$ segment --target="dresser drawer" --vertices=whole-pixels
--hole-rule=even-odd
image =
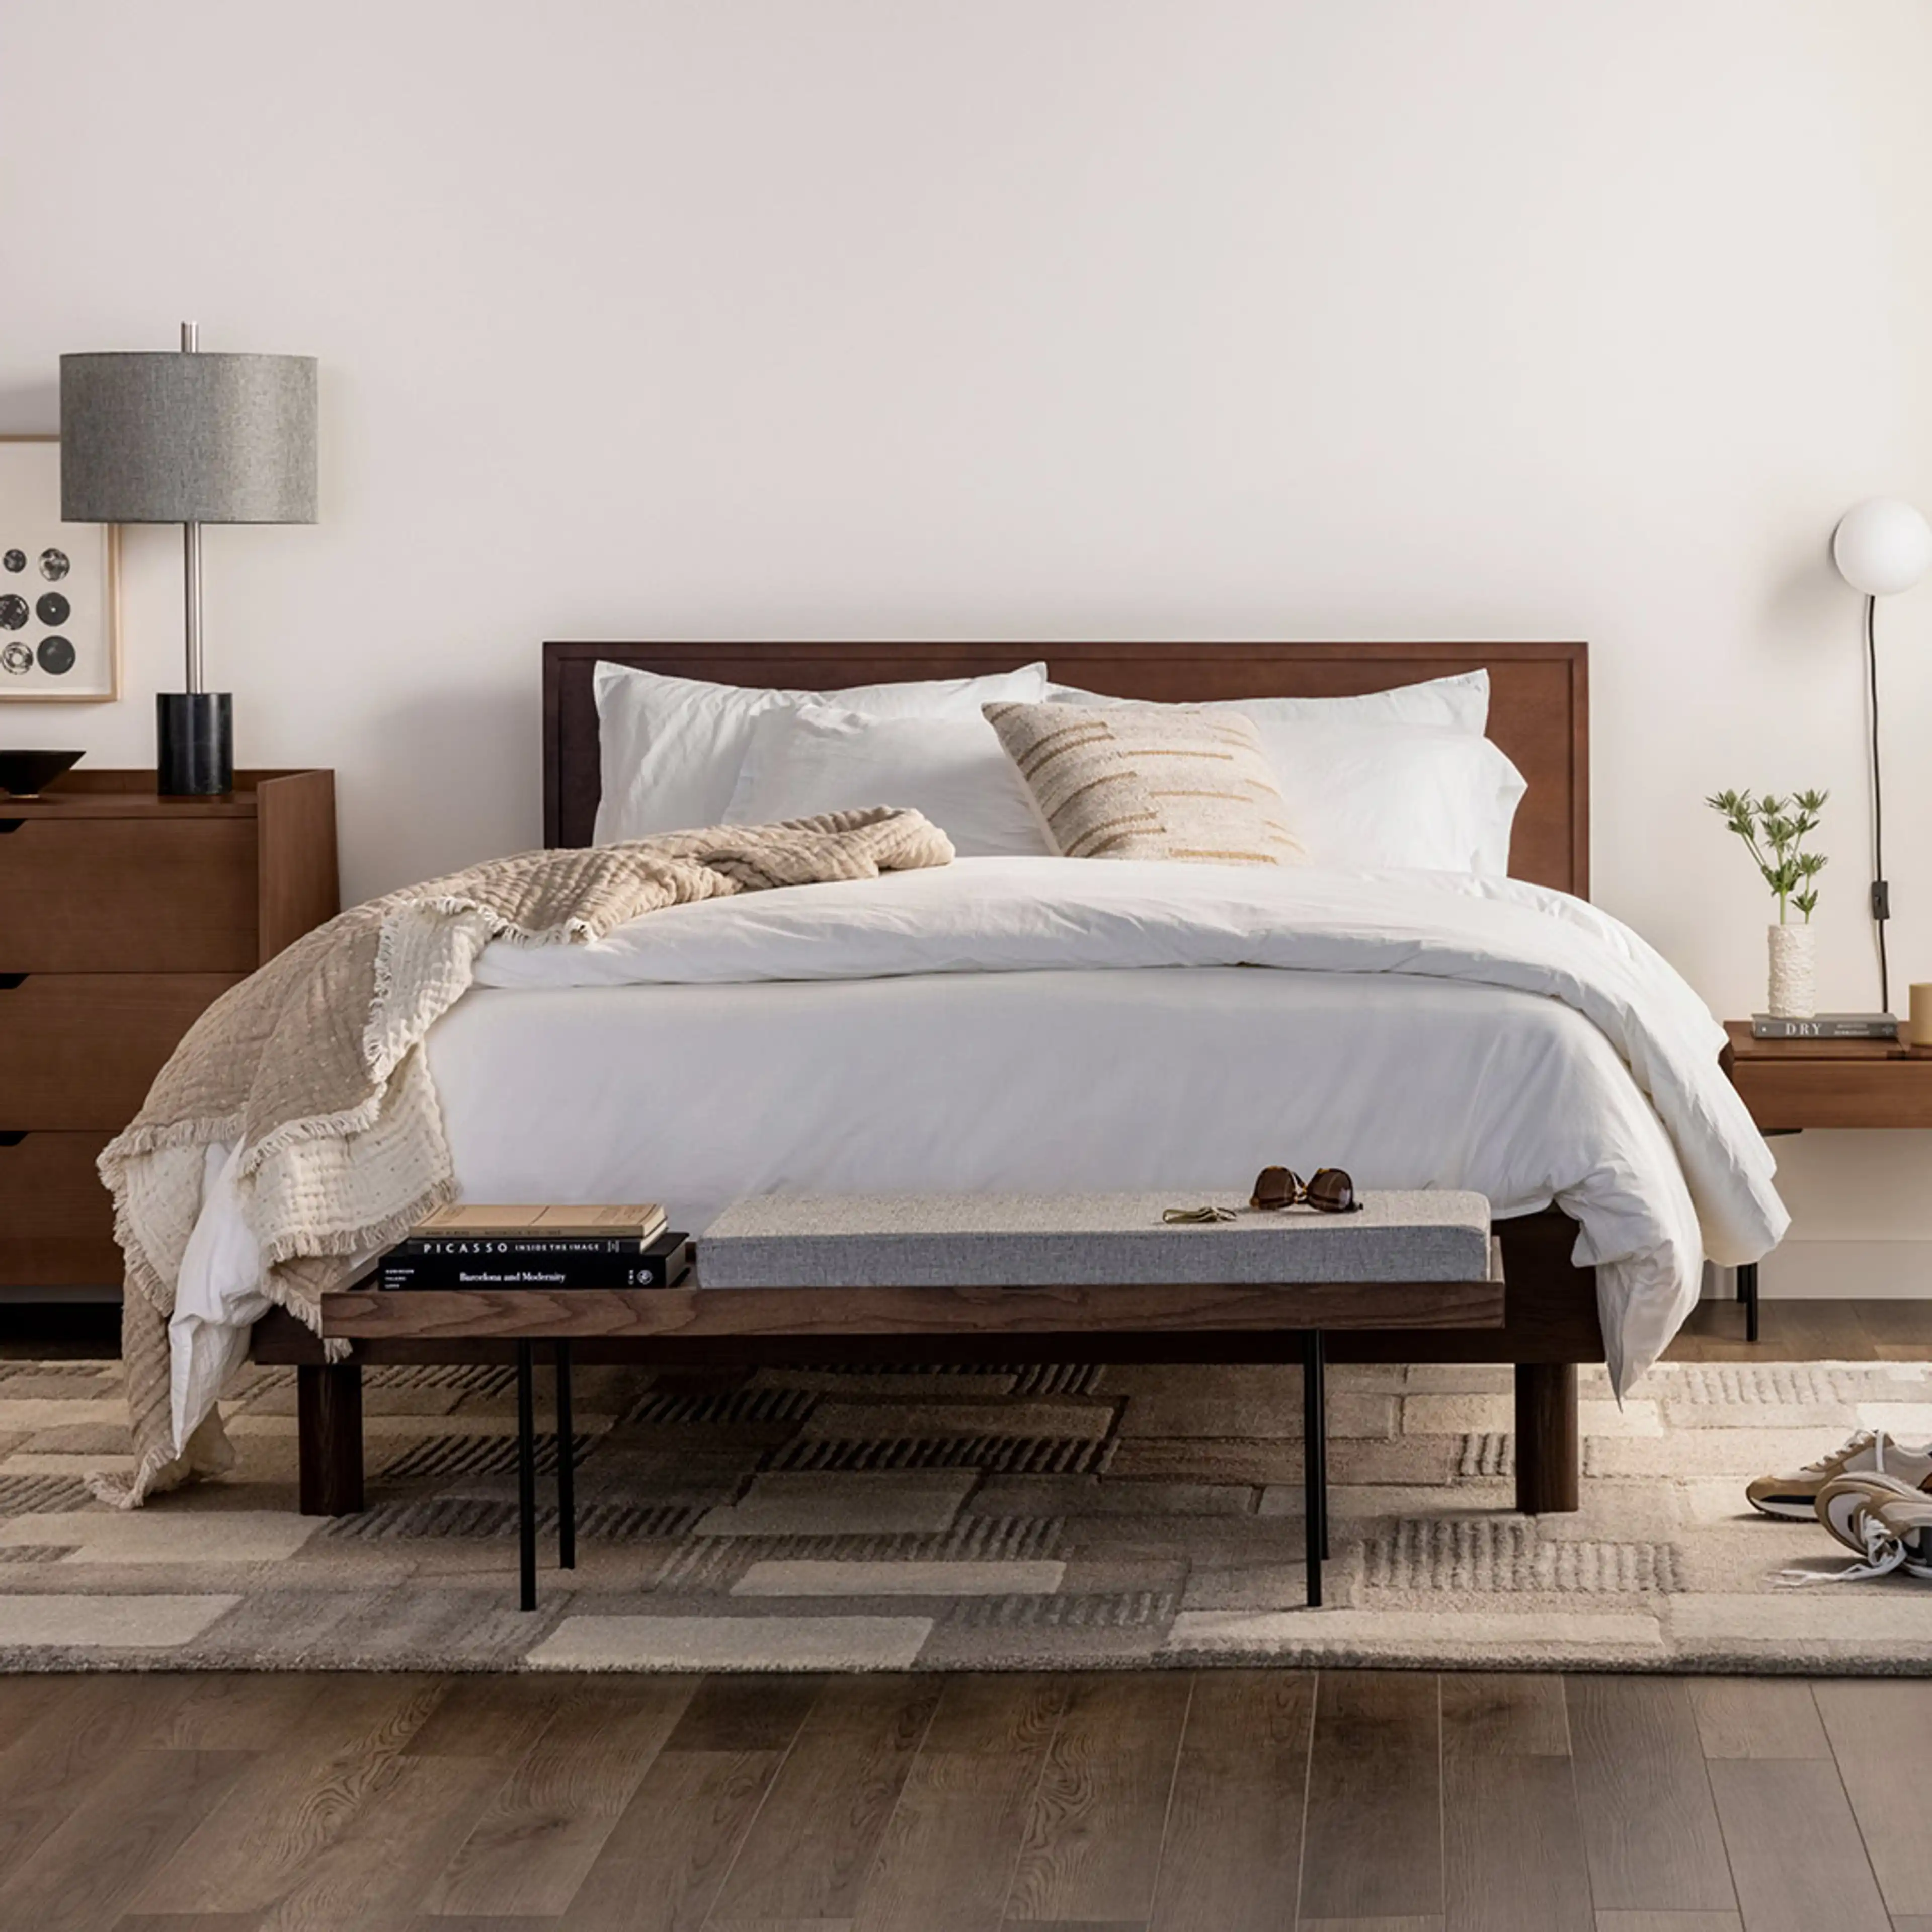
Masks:
[[[119,1130],[137,1112],[154,1076],[194,1020],[241,976],[231,974],[60,974],[0,975],[0,1130]]]
[[[94,1160],[112,1136],[102,1132],[34,1132],[10,1144],[0,1136],[0,1287],[119,1285],[122,1277],[122,1258],[113,1238],[112,1198],[96,1172]]]
[[[0,871],[0,973],[247,973],[257,964],[256,826],[249,819],[8,819],[1,813]]]

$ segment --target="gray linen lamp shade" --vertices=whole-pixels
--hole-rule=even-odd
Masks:
[[[311,357],[248,353],[118,352],[63,355],[60,358],[62,514],[65,520],[112,523],[306,524],[316,521],[316,362]]]
[[[206,691],[202,676],[201,526],[205,524],[310,524],[317,520],[316,362],[305,356],[200,352],[198,325],[183,322],[180,352],[77,352],[60,358],[62,518],[77,522],[179,524],[183,531],[185,692],[157,694],[157,790],[164,796],[220,795],[232,788],[233,772],[231,694]]]

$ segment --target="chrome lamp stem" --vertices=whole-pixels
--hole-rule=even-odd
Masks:
[[[185,660],[185,690],[197,694],[204,689],[201,527],[196,521],[183,524]],[[198,322],[184,320],[181,326],[181,349],[184,353],[198,352]]]

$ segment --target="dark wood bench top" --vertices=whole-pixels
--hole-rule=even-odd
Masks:
[[[323,1335],[357,1339],[617,1336],[712,1337],[1199,1333],[1240,1330],[1456,1330],[1498,1328],[1504,1323],[1505,1287],[1499,1257],[1486,1281],[1466,1282],[930,1287],[389,1291],[361,1286],[323,1298]]]

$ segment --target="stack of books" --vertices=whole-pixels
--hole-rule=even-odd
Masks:
[[[1890,1013],[1857,1012],[1819,1013],[1802,1019],[1756,1013],[1752,1018],[1753,1037],[1758,1040],[1894,1040],[1898,1037],[1899,1022]]]
[[[667,1228],[664,1210],[652,1204],[606,1206],[462,1205],[438,1210],[420,1222],[378,1262],[378,1284],[385,1290],[631,1288],[676,1286],[691,1266],[689,1234]]]

